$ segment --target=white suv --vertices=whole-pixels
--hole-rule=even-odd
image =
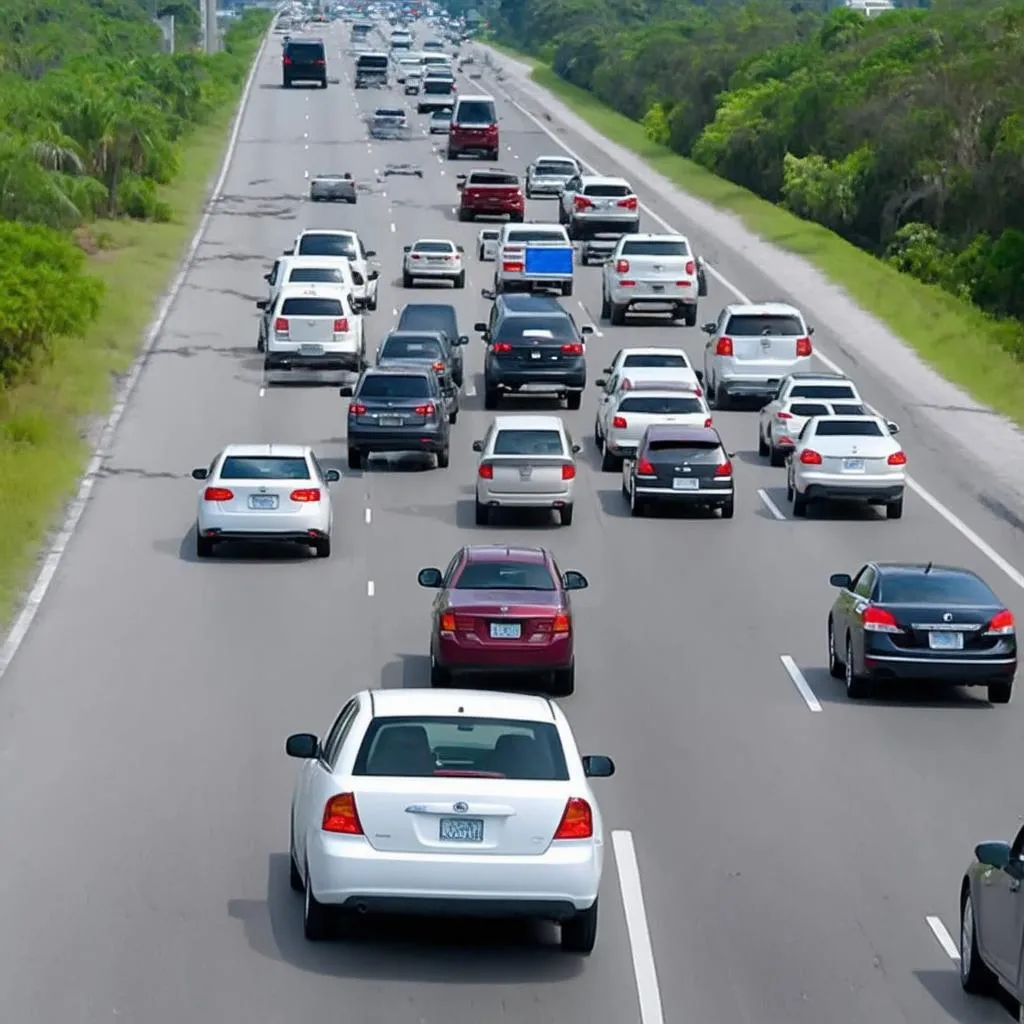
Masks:
[[[357,233],[349,230],[307,230],[298,234],[291,249],[284,250],[284,255],[345,257],[350,262],[355,290],[355,303],[357,307],[371,311],[376,310],[379,280],[379,271],[370,267],[370,259],[377,255],[374,250],[366,249]]]
[[[680,235],[658,234],[629,234],[623,236],[602,269],[602,316],[609,318],[613,325],[624,325],[627,312],[664,312],[666,307],[674,319],[682,318],[687,326],[695,326],[697,321],[699,287],[698,264],[687,237]]]
[[[640,224],[639,201],[630,184],[622,178],[580,174],[571,179],[560,194],[559,209],[559,222],[567,227],[571,239],[584,239],[600,232],[638,233]]]

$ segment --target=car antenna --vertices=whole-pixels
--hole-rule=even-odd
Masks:
[[[926,566],[923,573],[928,574],[932,570],[933,566],[933,562],[930,561]]]

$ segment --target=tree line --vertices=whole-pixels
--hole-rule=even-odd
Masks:
[[[80,334],[95,319],[102,297],[102,283],[87,273],[85,254],[76,242],[75,230],[104,217],[166,221],[172,215],[157,188],[172,181],[178,172],[181,146],[191,131],[232,100],[271,15],[253,10],[234,20],[226,34],[224,51],[208,57],[189,48],[172,55],[162,53],[162,37],[143,0],[6,0],[0,7],[0,242],[6,257],[0,270],[0,389],[9,386],[47,354],[55,337]]]
[[[498,40],[542,58],[558,75],[643,125],[650,138],[798,215],[816,221],[909,274],[942,287],[995,316],[1024,318],[1024,0],[981,0],[970,5],[944,1],[926,9],[905,7],[870,19],[851,9],[787,0],[719,1],[709,7],[678,0],[498,0],[488,13]]]

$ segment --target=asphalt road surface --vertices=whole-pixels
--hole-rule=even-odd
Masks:
[[[629,518],[616,474],[601,474],[591,439],[597,389],[565,420],[584,447],[572,528],[544,520],[475,528],[473,440],[483,435],[482,344],[474,338],[467,355],[466,395],[447,472],[406,457],[374,461],[365,473],[344,468],[346,401],[333,389],[263,389],[253,301],[266,295],[261,274],[302,228],[355,227],[381,260],[380,309],[368,318],[367,335],[376,343],[408,300],[454,301],[466,334],[485,313],[493,266],[475,261],[476,226],[456,222],[455,164],[444,162],[416,114],[413,140],[369,144],[360,117],[392,95],[353,91],[342,26],[328,33],[334,87],[281,90],[278,44],[269,44],[253,88],[224,194],[45,604],[0,689],[0,975],[4,1019],[21,1024],[259,1024],[297,1020],[397,1024],[472,1024],[503,1019],[541,1024],[938,1024],[1008,1020],[1004,1008],[961,996],[944,928],[956,934],[958,881],[976,841],[1016,830],[1022,702],[994,709],[978,693],[905,692],[852,706],[824,668],[829,572],[855,570],[865,559],[936,559],[980,570],[1021,618],[1022,592],[964,532],[968,526],[1019,566],[1024,554],[1006,517],[972,499],[971,465],[915,430],[911,412],[860,368],[850,367],[869,399],[902,423],[913,475],[943,511],[911,492],[902,521],[885,522],[877,512],[828,512],[793,523],[784,500],[784,474],[756,457],[754,412],[714,414],[737,461],[737,518]],[[598,948],[588,960],[560,954],[553,930],[403,921],[370,925],[361,941],[314,947],[302,941],[300,899],[287,888],[288,804],[295,766],[282,753],[288,732],[325,729],[350,693],[365,686],[426,686],[429,594],[415,586],[419,567],[444,564],[461,544],[495,540],[551,546],[562,564],[591,578],[577,604],[577,694],[564,703],[584,749],[613,755],[619,774],[597,788],[615,842],[606,873]],[[195,467],[234,441],[308,442],[344,476],[335,490],[335,553],[329,561],[243,548],[201,565],[194,560]],[[447,236],[467,247],[470,285],[463,291],[400,288],[402,244]],[[591,381],[625,344],[684,345],[700,365],[701,332],[653,319],[600,329],[588,346]],[[519,169],[557,145],[499,92],[504,165]],[[365,187],[357,207],[307,203],[309,174],[349,170]],[[598,323],[599,269],[581,269],[570,307],[580,323]],[[739,257],[715,251],[716,268],[747,295],[770,297]],[[419,162],[426,177],[377,179],[387,162]],[[713,279],[701,321],[735,297]],[[527,216],[555,220],[553,203],[536,201]],[[693,237],[709,256],[715,240]]]

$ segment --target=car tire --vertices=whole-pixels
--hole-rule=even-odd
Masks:
[[[571,391],[566,396],[567,410],[577,410],[581,408],[582,398],[582,392],[578,391]]]
[[[455,151],[449,146],[446,151],[446,159],[450,161],[456,159],[457,155]]]
[[[485,388],[484,403],[485,410],[494,410],[498,408],[500,400],[500,393],[497,389]]]
[[[721,515],[723,519],[730,519],[734,518],[734,499],[730,499],[721,506]]]
[[[629,490],[630,513],[633,518],[640,518],[645,516],[648,508],[644,499],[636,497],[635,487]]]
[[[564,697],[573,696],[575,689],[575,665],[573,660],[569,666],[563,669],[558,669],[554,670],[550,694],[553,697]]]
[[[450,462],[450,449],[447,447],[436,454],[437,468],[440,469],[448,469]]]
[[[348,468],[352,470],[359,470],[363,468],[363,455],[359,450],[350,447],[347,454],[348,458]]]
[[[510,215],[510,223],[524,223],[524,213],[515,213]]]
[[[852,700],[860,700],[871,696],[872,688],[870,680],[856,673],[851,639],[848,635],[845,649],[844,674],[847,697]]]
[[[573,296],[574,284],[571,280],[562,284],[561,289],[561,295],[564,297],[568,297]]]
[[[786,458],[786,452],[779,448],[772,446],[768,452],[770,465],[777,468],[781,467],[785,464]]]
[[[366,305],[366,309],[372,312],[377,310],[378,306],[378,299],[375,292],[372,298],[367,299]]]
[[[968,887],[961,900],[960,957],[959,970],[960,982],[964,991],[977,995],[987,995],[996,991],[997,985],[996,975],[982,960],[978,946],[973,901]]]
[[[493,149],[488,155],[487,159],[491,162],[495,162],[499,159],[500,153],[500,149]]]
[[[478,260],[482,262],[485,261],[485,251],[482,246],[478,248]]]
[[[886,515],[888,519],[893,520],[901,519],[903,514],[903,498],[901,497],[895,501],[886,504]]]
[[[457,423],[458,415],[458,411],[454,411],[449,414],[448,420],[450,425],[454,425]]]
[[[684,310],[684,322],[687,327],[693,327],[697,325],[698,311],[696,306],[688,307]]]
[[[1006,704],[1010,702],[1012,695],[1012,690],[1013,686],[1012,682],[999,682],[989,684],[987,688],[987,693],[988,701],[993,704]]]
[[[435,658],[431,655],[430,670],[430,684],[431,688],[440,689],[446,688],[450,683],[451,677],[449,670],[438,664]]]
[[[328,537],[318,540],[314,546],[317,558],[329,558],[331,554],[331,539],[328,535]]]
[[[476,499],[475,504],[475,526],[488,526],[490,523],[490,508]]]
[[[844,664],[838,656],[835,642],[834,625],[831,615],[828,620],[827,633],[827,640],[830,677],[841,680],[845,678],[845,669]]]
[[[454,279],[453,284],[456,289],[464,289],[466,284],[466,274],[464,270]]]
[[[559,509],[560,525],[563,527],[567,527],[572,525],[574,514],[574,507],[571,503]]]
[[[610,307],[609,318],[612,325],[617,326],[624,326],[626,319],[627,306],[611,302]]]
[[[716,387],[714,395],[715,408],[720,411],[725,411],[729,409],[731,405],[730,397],[727,391],[723,388]]]
[[[215,550],[215,545],[214,541],[197,533],[196,542],[196,556],[200,559],[205,559],[213,557]]]
[[[357,196],[353,196],[346,199],[346,202],[351,205],[357,204]]]
[[[793,502],[793,514],[795,518],[806,517],[808,513],[808,501],[806,497],[797,492],[794,487],[792,500]]]
[[[295,857],[294,830],[294,820],[290,827],[290,840],[289,855],[290,865],[289,882],[291,890],[295,892],[304,892],[305,884],[296,862]]]
[[[333,919],[332,908],[320,903],[313,894],[310,874],[307,862],[303,890],[304,896],[303,919],[303,933],[306,940],[312,942],[321,942],[331,937]]]
[[[599,451],[602,449],[603,439],[600,429],[599,421],[595,417],[594,430],[594,442],[595,446]]]
[[[414,280],[413,276],[403,271],[402,283],[402,287],[407,289],[412,288],[414,284]]]
[[[600,314],[600,319],[610,319],[611,313],[611,307],[609,299],[606,292],[602,288],[602,294]]]
[[[769,446],[765,439],[763,434],[759,428],[758,435],[758,455],[762,457],[769,456],[770,451]]]
[[[574,917],[562,922],[560,942],[562,952],[589,955],[596,945],[598,912],[598,903],[596,899],[594,904],[586,910],[577,913]]]
[[[469,222],[473,221],[473,214],[464,209],[460,208],[457,215],[460,222]]]
[[[601,472],[613,472],[622,469],[622,461],[609,450],[606,439],[602,438],[599,444],[601,452]]]

